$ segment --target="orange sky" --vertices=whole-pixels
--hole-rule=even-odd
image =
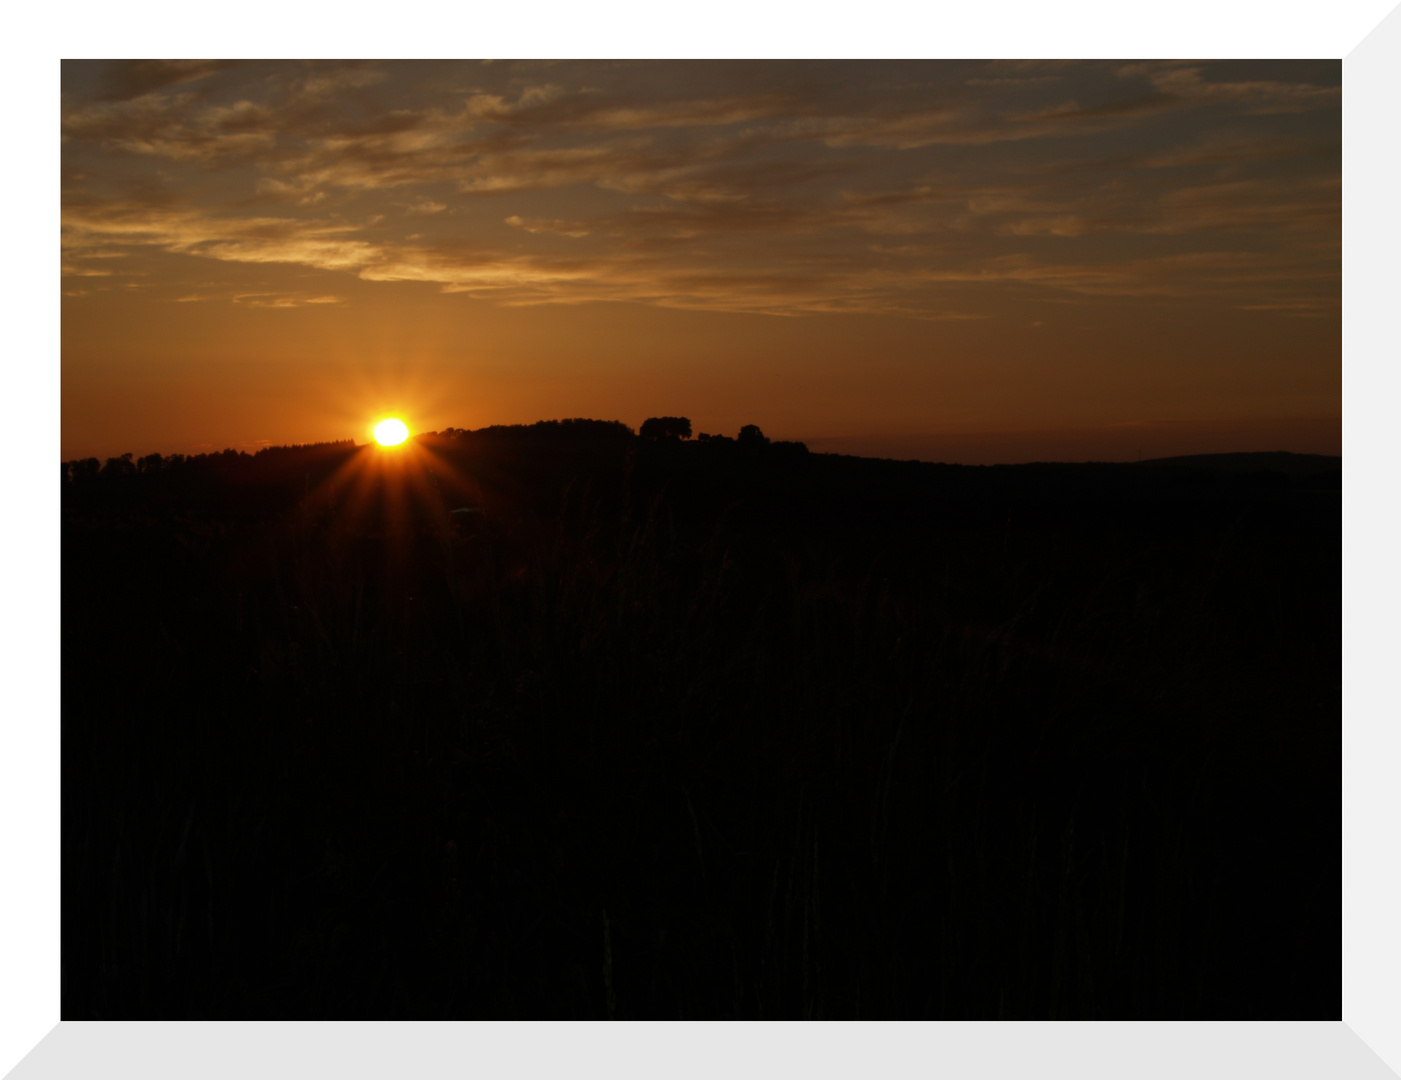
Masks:
[[[217,64],[63,63],[62,456],[187,452],[367,435],[371,420],[397,410],[418,430],[582,416],[639,424],[649,415],[689,415],[695,430],[734,434],[745,422],[823,450],[967,462],[1116,459],[1231,450],[1341,451],[1341,67],[1328,62],[1195,63]]]

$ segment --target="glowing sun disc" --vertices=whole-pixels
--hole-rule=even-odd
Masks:
[[[406,424],[402,420],[395,418],[390,418],[381,421],[374,426],[374,439],[382,446],[395,446],[401,444],[408,438],[409,430]]]

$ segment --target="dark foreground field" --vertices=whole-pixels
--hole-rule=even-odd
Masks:
[[[1337,459],[1226,459],[1202,463],[976,469],[809,455],[799,445],[644,441],[604,424],[448,435],[396,454],[344,445],[196,459],[65,465],[62,596],[63,1017],[543,1017],[1340,1018],[1341,513]]]

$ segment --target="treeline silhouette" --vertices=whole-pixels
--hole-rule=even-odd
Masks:
[[[733,438],[692,434],[684,417],[641,426],[585,420],[426,433],[393,454],[347,442],[233,453],[63,463],[63,1017],[988,1017],[1334,1018],[1340,1017],[1340,460],[1289,456],[1108,465],[952,466],[817,454],[747,427]]]

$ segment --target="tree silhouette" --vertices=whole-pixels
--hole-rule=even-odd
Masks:
[[[747,446],[756,446],[767,445],[770,441],[757,425],[750,424],[742,427],[737,440],[739,444]]]
[[[648,419],[642,424],[639,433],[642,437],[652,439],[686,439],[691,437],[692,429],[689,418],[681,417],[653,417]]]
[[[104,478],[121,477],[135,475],[136,467],[132,459],[134,454],[127,452],[118,457],[107,459],[101,473]]]

